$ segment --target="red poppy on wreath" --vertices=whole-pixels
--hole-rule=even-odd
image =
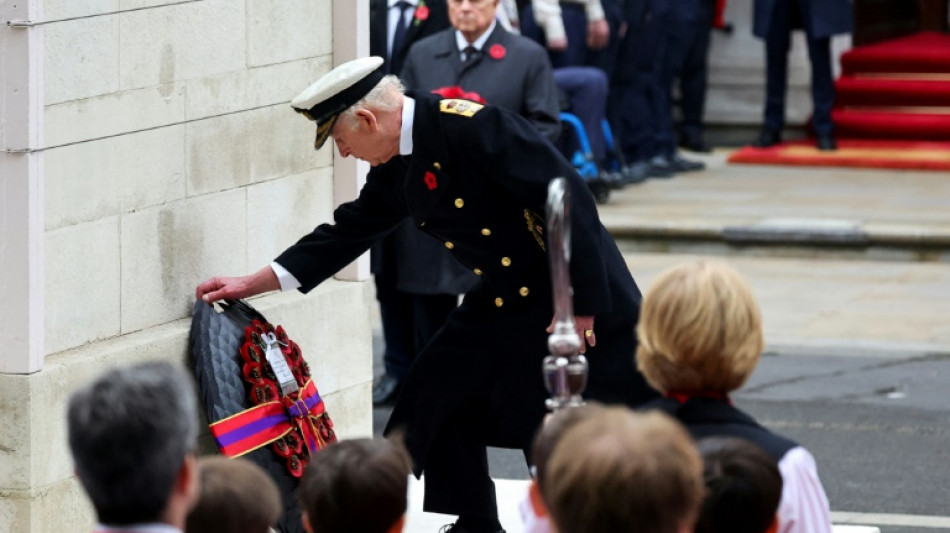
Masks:
[[[437,188],[437,183],[436,176],[431,172],[426,172],[424,179],[425,183],[429,190],[433,190]]]
[[[429,15],[429,9],[424,2],[420,1],[415,11],[414,16],[414,24],[417,25],[422,22],[428,19]]]
[[[506,50],[504,46],[500,44],[496,44],[491,46],[489,50],[489,54],[492,58],[496,60],[500,60],[506,56]]]

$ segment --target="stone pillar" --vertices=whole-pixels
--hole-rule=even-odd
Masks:
[[[44,267],[43,154],[38,149],[42,142],[43,70],[43,29],[30,21],[41,20],[42,0],[24,0],[16,3],[7,1],[0,3],[0,135],[0,255],[0,341],[0,373],[27,374],[41,370],[44,355],[43,274]]]

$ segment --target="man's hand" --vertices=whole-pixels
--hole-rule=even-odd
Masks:
[[[591,49],[598,50],[606,47],[609,41],[610,30],[607,21],[604,19],[594,21],[590,21],[588,25],[587,38],[587,46]]]
[[[581,340],[581,344],[580,353],[586,353],[587,347],[594,347],[596,344],[596,336],[594,332],[594,316],[575,316],[575,324],[576,332]],[[554,328],[555,319],[552,319],[551,323],[545,331],[549,334],[553,332]]]
[[[279,281],[271,268],[267,266],[254,274],[241,277],[215,277],[205,281],[196,288],[196,298],[210,304],[222,299],[238,299],[245,298],[266,292],[280,289]]]
[[[568,41],[566,37],[561,38],[549,39],[547,42],[547,47],[550,51],[555,52],[563,52],[567,49],[568,45]]]

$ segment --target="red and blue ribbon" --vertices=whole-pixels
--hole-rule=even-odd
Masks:
[[[228,457],[238,457],[274,442],[283,437],[296,428],[300,430],[304,441],[311,455],[325,445],[313,421],[324,415],[325,411],[324,404],[311,378],[299,392],[296,399],[286,398],[261,404],[221,420],[210,425],[210,430],[222,454]]]

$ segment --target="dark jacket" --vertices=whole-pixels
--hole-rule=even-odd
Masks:
[[[497,23],[478,57],[463,65],[460,56],[454,29],[445,30],[418,42],[407,56],[401,75],[409,90],[428,91],[449,86],[459,86],[466,91],[478,93],[488,104],[506,109],[527,119],[546,137],[553,142],[561,132],[557,88],[546,51],[536,43],[519,35],[508,32]]]
[[[572,166],[523,118],[491,106],[480,109],[462,101],[441,101],[428,94],[418,94],[413,133],[414,153],[373,168],[357,200],[341,205],[334,213],[335,224],[323,224],[275,259],[300,281],[305,293],[364,252],[370,245],[408,217],[415,226],[444,243],[456,259],[479,276],[479,282],[415,362],[404,384],[387,429],[402,427],[418,473],[422,471],[433,438],[449,417],[459,416],[460,409],[478,406],[479,420],[473,420],[489,445],[526,448],[544,413],[545,390],[541,377],[541,362],[547,353],[545,329],[552,319],[551,281],[542,227],[547,185],[554,176],[567,177],[573,194],[571,271],[576,315],[594,315],[598,345],[587,352],[591,367],[588,398],[635,405],[656,396],[634,369],[635,329],[641,295],[616,245],[599,220],[593,198]]]
[[[801,11],[809,15],[802,17],[801,25],[810,39],[816,39],[828,37],[853,31],[854,22],[851,2],[847,0],[800,0],[807,7]],[[754,11],[753,33],[756,37],[765,39],[771,28],[772,13],[780,2],[795,2],[799,0],[755,0]]]
[[[393,64],[389,63],[387,55],[388,43],[388,15],[389,9],[387,0],[370,0],[370,55],[382,57],[387,61],[386,68],[388,73],[398,73],[411,46],[419,40],[450,27],[445,0],[430,0],[424,3],[428,11],[425,21],[414,18],[407,28],[406,40],[400,50],[393,52]]]

